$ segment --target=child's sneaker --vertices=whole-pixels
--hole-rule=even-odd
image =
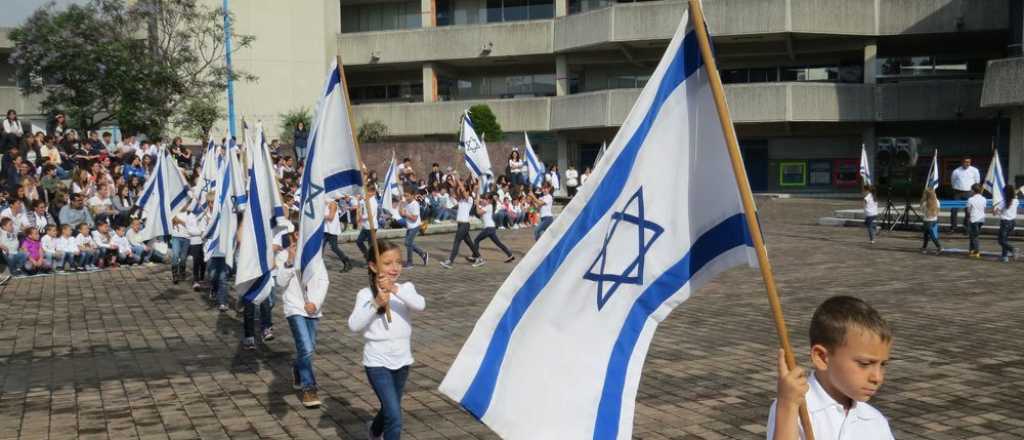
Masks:
[[[268,327],[262,331],[262,335],[261,336],[262,340],[266,342],[274,340],[274,336],[272,327]]]
[[[228,311],[229,309],[229,307],[225,304],[221,304],[218,306],[218,310],[222,313],[224,313]]]
[[[448,260],[443,260],[445,261],[441,261],[440,264],[441,266],[447,269],[451,269],[452,267],[452,263]]]
[[[509,263],[514,261],[517,258],[513,255],[509,255],[504,261],[505,263]]]
[[[372,432],[372,428],[373,420],[369,420],[367,424],[367,439],[370,440],[381,440],[383,439],[383,435],[374,436]]]
[[[246,350],[254,350],[256,349],[255,338],[253,337],[245,337],[243,340],[243,348]]]
[[[479,267],[484,265],[485,264],[485,260],[482,258],[479,257],[475,259],[472,265],[472,267]]]
[[[315,408],[320,406],[321,402],[315,389],[311,389],[307,390],[303,390],[301,393],[301,400],[303,405],[307,408]]]

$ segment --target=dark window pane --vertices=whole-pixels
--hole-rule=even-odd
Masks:
[[[521,21],[529,19],[529,13],[527,0],[504,0],[503,21]]]
[[[452,0],[436,0],[436,20],[437,26],[447,26],[452,24],[451,20],[452,18]]]
[[[502,22],[502,11],[501,0],[487,0],[487,22],[491,23],[496,22]]]
[[[726,84],[740,83],[744,83],[748,82],[748,73],[747,69],[726,69],[720,71],[721,81]]]
[[[554,5],[552,0],[530,0],[529,11],[529,19],[533,20],[538,19],[546,19],[554,17]]]

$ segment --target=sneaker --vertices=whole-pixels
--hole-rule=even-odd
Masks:
[[[970,258],[979,259],[981,258],[981,256],[980,252],[976,251],[973,251],[969,256]]]
[[[304,407],[309,408],[315,408],[320,406],[321,402],[315,389],[310,389],[301,391],[301,400]]]
[[[243,340],[243,348],[246,350],[254,350],[256,349],[255,338],[253,337],[245,337]]]
[[[372,432],[372,428],[373,420],[371,420],[367,422],[367,439],[370,440],[382,440],[383,438],[383,434],[375,436]]]
[[[1010,261],[1010,260],[1009,256],[1004,256],[1006,257],[1001,257],[1000,261],[1004,263],[1009,263]]]
[[[428,265],[429,261],[429,253],[425,252],[424,253],[421,257],[423,261],[423,265],[426,266]]]
[[[261,336],[262,340],[266,342],[274,340],[274,336],[272,327],[268,327],[268,328],[263,330]]]
[[[943,253],[943,249],[942,248],[938,248],[935,252],[935,255],[941,255]]]
[[[464,256],[464,259],[469,263],[475,263],[478,258],[479,260],[479,257],[476,257]]]
[[[473,262],[472,267],[478,267],[482,266],[486,263],[485,260],[479,257]]]
[[[222,313],[227,312],[229,309],[228,305],[224,304],[220,304],[218,307],[218,310]]]
[[[0,277],[0,286],[4,285],[8,282],[9,282],[12,277],[11,275],[2,275],[4,276]]]
[[[301,381],[301,379],[297,370],[293,368],[293,389],[297,391],[302,390],[303,388]]]
[[[441,266],[447,269],[451,269],[452,267],[452,263],[448,260],[443,260],[445,261],[441,261],[440,264]]]
[[[874,240],[870,240],[869,243],[871,244],[875,244],[876,241]]]
[[[342,273],[346,273],[352,270],[353,269],[353,265],[352,264],[349,260],[345,260],[344,262],[343,260],[343,266],[341,270]]]
[[[920,254],[927,254],[928,252],[926,248],[921,248],[920,252],[922,253]]]
[[[514,261],[517,258],[513,255],[509,255],[504,261],[505,263],[509,263]]]
[[[199,291],[201,287],[200,283],[198,282],[194,282],[192,286],[193,290],[195,291]]]

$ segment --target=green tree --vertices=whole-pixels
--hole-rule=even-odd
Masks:
[[[471,121],[473,122],[473,126],[478,135],[488,142],[496,142],[501,140],[503,136],[503,132],[501,126],[497,121],[496,117],[488,105],[484,104],[478,104],[470,107],[469,112]]]
[[[379,142],[387,136],[388,126],[381,121],[370,121],[361,125],[356,136],[360,143],[370,143]]]
[[[225,115],[219,104],[217,95],[201,97],[194,97],[187,100],[182,111],[177,117],[174,122],[176,126],[186,130],[191,135],[204,141],[209,137],[210,132],[217,121],[223,119]]]
[[[282,142],[291,145],[294,141],[294,131],[298,123],[302,122],[307,130],[311,129],[312,116],[309,109],[305,107],[301,107],[283,113],[279,116],[281,121],[280,125],[281,131],[280,137]]]
[[[221,63],[224,55],[223,11],[204,6],[196,0],[138,0],[129,5],[122,0],[92,0],[82,5],[75,4],[59,11],[53,1],[35,11],[23,25],[12,30],[9,35],[15,46],[10,58],[22,93],[28,95],[43,94],[42,107],[46,112],[65,111],[72,124],[83,129],[95,129],[102,125],[116,122],[125,131],[159,135],[191,106],[190,100],[211,96],[225,87],[229,74]],[[233,50],[249,47],[254,39],[250,36],[232,34]],[[256,80],[253,75],[235,71],[231,76],[238,80]]]

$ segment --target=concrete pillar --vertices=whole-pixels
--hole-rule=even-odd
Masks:
[[[432,63],[424,63],[422,67],[423,102],[434,102],[438,101],[437,78],[436,66]]]
[[[877,42],[872,41],[864,46],[864,83],[869,84],[874,84],[878,81],[876,79],[877,71],[876,65],[877,55]]]
[[[421,0],[421,28],[436,27],[436,0]]]
[[[569,160],[569,143],[567,137],[563,135],[557,135],[557,163],[559,170],[559,178],[560,188],[556,194],[563,197],[566,193],[564,178],[564,170],[568,168]]]
[[[1007,168],[1008,181],[1018,184],[1024,184],[1024,108],[1018,108],[1010,114],[1009,158]]]
[[[569,84],[569,73],[567,57],[566,55],[556,55],[556,70],[555,74],[556,82],[556,96],[563,96],[568,95],[570,91]]]
[[[568,0],[555,0],[554,5],[555,3],[555,17],[562,17],[568,15]]]

